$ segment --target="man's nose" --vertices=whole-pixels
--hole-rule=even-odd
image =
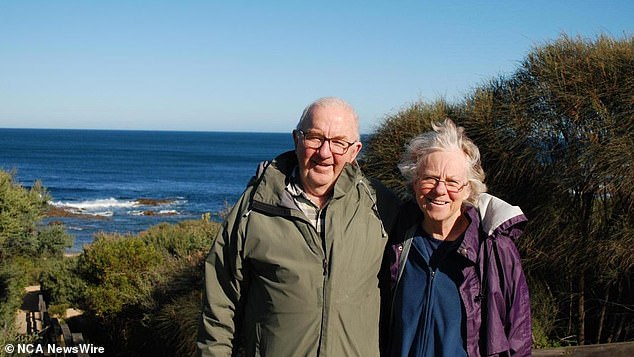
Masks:
[[[322,143],[322,144],[318,151],[321,157],[328,157],[332,156],[332,153],[330,147],[330,141],[328,140],[324,140]]]

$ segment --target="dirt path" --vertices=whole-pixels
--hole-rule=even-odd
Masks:
[[[37,285],[25,287],[25,293],[20,308],[17,312],[15,322],[18,333],[22,335],[36,333],[42,330],[40,311],[39,313],[39,302],[40,286]],[[82,311],[75,309],[67,309],[63,318],[67,319],[76,316],[81,315]]]
[[[39,284],[34,286],[29,286],[25,288],[25,294],[23,298],[22,304],[16,315],[16,319],[15,322],[18,333],[23,335],[28,333],[32,333],[41,330],[41,320],[39,319],[38,296],[40,292],[40,288]]]

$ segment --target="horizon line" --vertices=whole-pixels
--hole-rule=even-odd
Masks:
[[[285,131],[257,131],[235,130],[208,130],[200,129],[202,130],[180,129],[125,129],[103,128],[69,128],[35,127],[0,127],[0,130],[56,130],[60,131],[64,130],[73,131],[108,131],[131,132],[171,132],[194,133],[237,133],[260,134],[292,134],[294,128],[287,132]],[[372,133],[362,132],[359,134],[363,136],[368,135],[372,135]]]

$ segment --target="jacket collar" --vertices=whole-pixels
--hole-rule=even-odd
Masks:
[[[496,197],[486,193],[482,193],[478,198],[477,205],[482,225],[482,229],[489,237],[497,230],[502,229],[506,229],[519,223],[523,223],[527,220],[522,211],[518,206],[513,206],[506,202]]]
[[[479,247],[481,239],[481,235],[484,236],[480,219],[480,215],[475,207],[469,204],[465,204],[463,215],[469,220],[469,224],[465,230],[464,237],[456,252],[473,263],[477,262]],[[501,230],[510,230],[517,227],[518,232],[521,231],[522,223],[526,221],[525,215],[521,214],[518,216],[510,216],[508,220],[500,223],[493,229],[495,237]],[[420,223],[423,218],[422,213],[415,202],[409,202],[406,210],[401,212],[406,212],[410,210],[416,210],[413,215],[414,223],[406,232],[404,238],[407,239],[411,238],[416,228]],[[493,214],[495,212],[490,209],[489,213]]]
[[[456,251],[464,257],[475,263],[477,259],[480,241],[480,221],[478,212],[472,205],[467,205],[463,214],[470,222],[464,233],[464,237],[462,242]]]
[[[294,208],[290,194],[286,189],[294,169],[299,164],[296,156],[295,151],[288,151],[275,158],[265,169],[260,178],[256,178],[255,183],[256,186],[253,195],[253,200],[261,202],[269,205],[282,206],[289,208]],[[355,187],[357,182],[361,176],[361,172],[359,166],[355,163],[353,164],[346,164],[335,184],[333,192],[333,199],[337,199],[346,195],[349,191]]]

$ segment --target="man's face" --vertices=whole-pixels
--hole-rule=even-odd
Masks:
[[[331,139],[339,139],[349,142],[354,142],[345,153],[338,155],[331,152],[329,141],[324,141],[322,147],[315,149],[309,148],[304,145],[303,136],[296,131],[294,135],[295,149],[298,159],[300,180],[304,190],[309,196],[322,197],[330,193],[345,164],[354,161],[362,146],[357,140],[357,132],[353,113],[346,109],[335,106],[318,106],[313,109],[311,118],[305,121],[302,130],[306,135],[319,135]]]

